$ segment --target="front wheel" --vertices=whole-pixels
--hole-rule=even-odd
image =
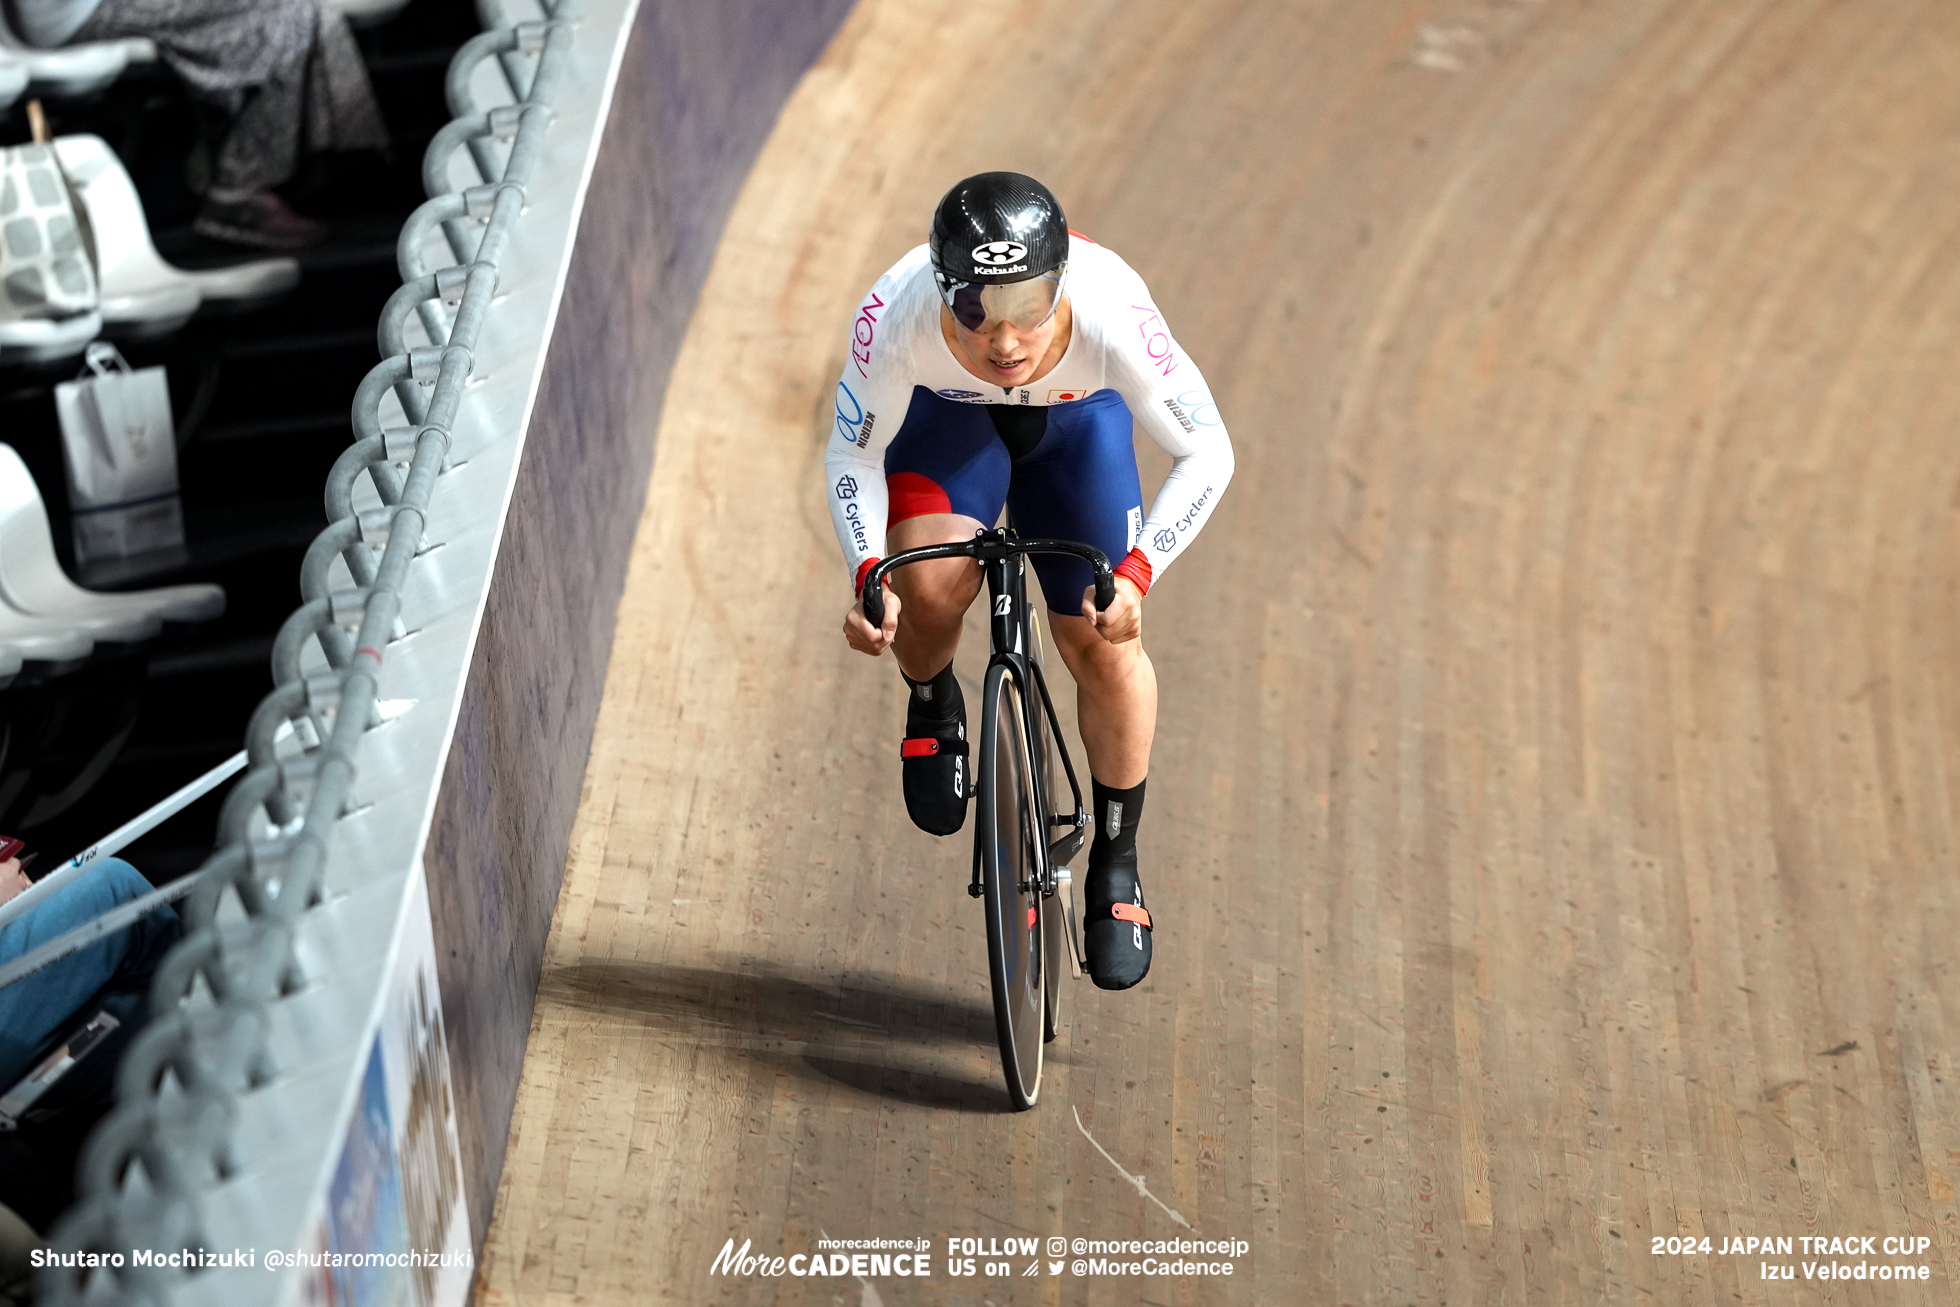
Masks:
[[[996,663],[985,672],[980,750],[975,773],[977,791],[976,855],[980,862],[995,1015],[1005,1077],[1011,1099],[1018,1110],[1033,1107],[1038,1095],[1042,1065],[1045,995],[1044,905],[1038,880],[1040,820],[1034,807],[1025,700],[1009,666]]]

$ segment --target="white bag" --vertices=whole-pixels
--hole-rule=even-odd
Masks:
[[[93,311],[98,307],[98,290],[84,211],[80,210],[52,149],[44,144],[0,148],[0,322],[41,319],[58,320]]]
[[[83,564],[103,558],[121,558],[184,544],[173,422],[166,372],[161,366],[132,371],[112,344],[97,342],[87,346],[86,371],[78,380],[58,384],[54,394],[62,433],[77,561]]]

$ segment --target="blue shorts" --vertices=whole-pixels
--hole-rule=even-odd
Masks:
[[[915,387],[905,421],[884,455],[890,502],[888,524],[931,513],[962,513],[992,527],[1006,507],[1012,525],[1024,536],[1068,539],[1096,546],[1116,565],[1127,555],[1140,534],[1143,516],[1140,483],[1133,447],[1131,414],[1115,390],[1098,391],[1081,400],[1046,407],[1046,430],[1032,447],[1015,457],[997,430],[987,406],[944,399],[923,387]],[[1051,612],[1079,616],[1083,593],[1094,581],[1089,564],[1066,556],[1040,555],[1030,558]]]

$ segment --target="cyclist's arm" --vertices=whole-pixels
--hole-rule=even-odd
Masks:
[[[1174,460],[1172,468],[1153,499],[1136,547],[1116,570],[1145,592],[1202,530],[1233,474],[1235,461],[1230,439],[1201,371],[1163,329],[1136,333],[1135,341],[1118,340],[1109,377],[1123,396],[1137,425]],[[1148,299],[1140,300],[1139,312],[1147,311]]]
[[[826,443],[826,494],[834,527],[855,589],[869,565],[882,554],[890,501],[884,473],[884,451],[904,421],[912,389],[897,358],[899,341],[880,338],[891,334],[878,330],[893,298],[889,277],[881,279],[859,308],[849,352],[833,396],[834,407]]]
[[[827,496],[834,527],[855,588],[863,573],[881,553],[888,512],[888,493],[883,470],[883,449],[863,449],[832,434],[825,458]]]

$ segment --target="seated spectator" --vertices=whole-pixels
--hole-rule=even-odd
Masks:
[[[52,1048],[55,1037],[90,1003],[111,995],[135,994],[146,1000],[126,1016],[119,1006],[114,1013],[126,1025],[147,1015],[147,986],[158,962],[183,933],[176,911],[165,905],[131,925],[0,989],[0,1093],[15,1083]],[[0,967],[131,900],[151,893],[154,887],[127,862],[110,857],[81,874],[0,928]],[[31,886],[18,855],[19,842],[0,837],[0,850],[11,845],[11,855],[0,861],[0,905]]]
[[[114,1073],[121,1053],[149,1017],[148,991],[157,965],[183,932],[175,911],[164,905],[135,923],[0,989],[0,1095],[6,1092],[53,1050],[64,1034],[99,1010],[107,1010],[122,1024],[36,1103],[16,1132],[0,1133],[0,1201],[42,1232],[72,1202],[75,1163],[89,1130],[113,1105]],[[152,892],[152,886],[127,861],[104,859],[0,928],[0,967],[127,902]],[[12,899],[31,885],[23,869],[19,841],[0,837],[0,904]]]
[[[388,136],[357,46],[344,16],[323,0],[8,0],[20,36],[39,47],[144,36],[155,43],[162,58],[199,98],[231,116],[230,129],[215,158],[212,179],[194,229],[212,239],[269,249],[298,249],[321,242],[328,233],[325,225],[295,212],[272,190],[296,174],[302,148],[329,151],[384,147]]]
[[[33,1252],[44,1245],[32,1228],[9,1208],[0,1204],[0,1307],[27,1307],[33,1300],[33,1280],[35,1272],[31,1261]]]

